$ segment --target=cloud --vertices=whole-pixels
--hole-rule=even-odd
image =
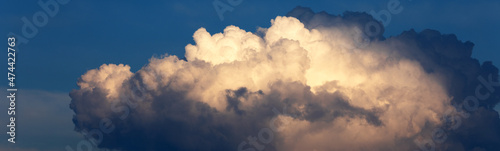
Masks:
[[[150,59],[149,64],[133,74],[127,65],[104,64],[98,69],[88,71],[78,82],[80,89],[71,92],[71,109],[76,113],[73,119],[77,132],[85,132],[102,129],[102,119],[109,119],[113,128],[112,132],[102,132],[102,138],[92,134],[100,148],[126,150],[349,150],[411,150],[419,148],[413,141],[429,136],[430,131],[438,127],[445,127],[449,122],[442,118],[449,112],[459,110],[452,104],[460,104],[467,96],[476,94],[476,86],[482,85],[478,77],[491,77],[489,81],[498,81],[498,69],[489,62],[481,64],[471,56],[473,43],[459,41],[455,35],[445,35],[433,30],[418,32],[411,30],[394,37],[384,38],[382,25],[367,13],[347,12],[340,16],[330,15],[324,12],[316,13],[307,8],[298,7],[285,16],[279,16],[272,20],[270,28],[260,28],[257,33],[251,33],[234,26],[227,26],[223,33],[211,34],[202,27],[193,34],[195,44],[186,45],[186,60],[179,59],[175,56],[166,56]],[[470,113],[470,118],[464,119],[461,128],[448,131],[448,141],[435,147],[439,150],[497,149],[500,136],[498,114],[493,108],[499,101],[500,91],[493,91],[488,98],[480,102],[477,111]],[[364,32],[367,24],[380,27],[376,34]]]
[[[16,143],[12,144],[7,141],[2,141],[0,144],[0,150],[17,151],[43,151],[64,150],[64,146],[75,144],[82,139],[81,135],[74,133],[74,125],[71,121],[72,117],[72,110],[68,109],[68,103],[71,99],[67,93],[38,90],[20,89],[16,94],[16,136]],[[2,114],[1,119],[9,119],[8,114]],[[7,121],[3,121],[2,124],[8,125]],[[6,113],[7,107],[1,111]],[[7,93],[2,93],[6,96],[7,96]]]

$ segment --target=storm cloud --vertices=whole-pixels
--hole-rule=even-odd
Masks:
[[[222,33],[211,34],[204,28],[198,29],[193,36],[195,43],[186,45],[186,60],[170,55],[150,59],[148,64],[133,74],[127,65],[105,64],[82,75],[78,82],[79,89],[69,93],[72,99],[70,107],[75,113],[73,120],[76,131],[90,135],[96,145],[101,148],[125,150],[256,150],[400,150],[496,150],[500,149],[500,120],[497,112],[493,109],[500,99],[500,91],[495,91],[498,87],[498,69],[489,62],[480,63],[477,59],[471,58],[473,43],[459,41],[455,35],[442,34],[435,30],[405,31],[395,37],[383,38],[383,25],[367,13],[346,12],[342,15],[331,15],[324,12],[315,13],[309,8],[297,7],[285,16],[279,16],[271,21],[271,27],[258,29],[256,33],[248,32],[235,26],[227,26]],[[433,132],[437,129],[444,130],[446,139],[429,147],[421,147],[423,140],[433,140]],[[477,96],[478,92],[482,96],[477,103],[471,111],[462,109],[467,96]],[[104,120],[112,129],[102,130]],[[367,26],[377,27],[376,31],[366,31]],[[97,136],[94,130],[101,130]]]

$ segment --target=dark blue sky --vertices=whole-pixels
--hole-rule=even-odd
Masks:
[[[76,87],[76,80],[89,69],[98,68],[102,63],[129,64],[134,72],[146,64],[148,59],[155,55],[159,56],[167,53],[183,57],[186,44],[193,43],[192,35],[198,28],[205,27],[211,33],[219,33],[228,25],[235,25],[248,31],[255,31],[257,27],[266,27],[270,25],[270,20],[279,15],[284,15],[298,5],[310,7],[315,11],[324,11],[334,14],[340,14],[345,11],[373,11],[378,12],[387,8],[387,1],[305,1],[295,0],[283,2],[274,0],[266,1],[249,1],[245,0],[240,4],[233,7],[233,11],[224,13],[224,21],[220,20],[210,0],[206,1],[173,1],[155,2],[133,1],[81,1],[73,0],[65,5],[61,5],[59,11],[54,17],[50,17],[46,26],[39,28],[39,33],[26,44],[19,46],[18,63],[18,84],[20,88],[68,92]],[[386,27],[385,37],[393,36],[412,28],[418,31],[429,28],[438,30],[443,33],[455,33],[459,39],[465,41],[469,40],[475,43],[473,55],[481,61],[491,60],[498,66],[500,59],[500,44],[497,37],[500,33],[500,17],[497,11],[500,6],[500,2],[491,0],[478,2],[465,0],[455,1],[447,1],[413,0],[400,2],[404,9],[401,13],[392,15],[390,24]],[[10,31],[21,36],[22,17],[32,18],[33,14],[43,9],[34,1],[4,1],[1,7],[1,32],[6,36]]]
[[[59,102],[52,106],[65,110],[46,114],[52,116],[73,113],[67,106],[70,100],[67,94],[73,89],[77,88],[76,83],[79,77],[88,70],[96,68],[103,64],[127,64],[131,66],[133,73],[146,64],[151,57],[167,54],[176,55],[181,58],[184,54],[184,48],[188,43],[193,43],[192,36],[195,31],[201,27],[206,28],[211,34],[221,32],[227,25],[235,25],[248,31],[254,31],[259,27],[269,27],[271,20],[278,16],[283,16],[297,6],[311,7],[316,12],[325,11],[331,14],[340,14],[346,11],[377,12],[387,9],[388,0],[382,1],[359,0],[355,1],[309,0],[291,0],[285,1],[269,0],[263,1],[245,0],[240,4],[232,7],[234,11],[223,13],[224,20],[220,20],[212,4],[214,0],[196,1],[192,0],[148,1],[112,0],[107,1],[99,0],[84,1],[80,0],[71,0],[68,4],[59,6],[59,11],[54,17],[50,17],[46,25],[38,29],[38,34],[27,43],[18,45],[16,80],[18,89],[30,90],[25,98],[30,99],[36,98],[39,91],[55,92],[42,99],[48,102],[52,99],[67,99],[67,102]],[[500,1],[496,0],[473,1],[467,0],[450,0],[444,1],[422,0],[401,0],[401,5],[404,9],[401,13],[391,15],[391,21],[386,28],[384,36],[388,37],[397,35],[406,30],[413,29],[420,31],[427,28],[434,29],[446,34],[456,34],[459,40],[473,42],[475,46],[472,55],[481,61],[492,61],[496,66],[500,66],[500,44],[498,36],[500,32]],[[31,20],[34,14],[39,11],[43,11],[36,1],[18,0],[9,0],[0,2],[0,33],[6,36],[11,32],[22,36],[21,28],[23,24],[21,18],[25,17]],[[61,141],[70,138],[78,142],[76,134],[68,126],[72,125],[70,115],[64,115],[61,119],[65,129],[58,137]],[[70,141],[62,145],[55,142],[46,142],[45,149],[60,149],[69,143],[74,146],[74,142]],[[23,144],[27,146],[37,146],[37,144]],[[7,80],[1,83],[5,88]],[[227,5],[227,0],[219,0]],[[47,133],[41,133],[39,137],[45,135]],[[8,47],[4,42],[3,46]],[[28,116],[33,118],[37,116]]]

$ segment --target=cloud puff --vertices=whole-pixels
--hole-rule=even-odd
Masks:
[[[448,112],[458,110],[452,104],[460,103],[467,96],[474,93],[480,75],[498,80],[498,69],[488,61],[481,66],[478,61],[470,57],[474,45],[470,42],[461,42],[453,35],[443,35],[436,31],[426,30],[419,33],[412,30],[404,32],[396,37],[384,38],[382,25],[366,13],[347,12],[340,16],[312,12],[309,8],[298,7],[285,16],[279,16],[271,20],[272,26],[258,30],[261,34],[248,32],[235,26],[228,26],[223,33],[211,34],[202,27],[193,34],[195,43],[186,46],[186,60],[177,59],[176,55],[150,59],[149,64],[133,74],[127,65],[103,65],[98,69],[88,71],[78,82],[80,89],[71,92],[71,108],[75,111],[74,122],[77,131],[82,132],[99,129],[102,119],[110,119],[114,127],[113,132],[106,132],[97,144],[101,148],[128,150],[341,150],[409,150],[418,148],[413,140],[428,136],[429,130],[448,124],[442,117]],[[499,91],[489,93],[490,97],[479,104],[478,111],[471,113],[471,117],[463,121],[463,126],[449,135],[449,140],[436,149],[493,149],[498,147],[495,143],[500,135],[498,114],[492,109],[498,102]],[[380,33],[367,35],[363,31],[368,23],[380,26]],[[357,40],[367,38],[369,43],[364,44]],[[471,137],[468,132],[480,132]],[[470,143],[470,138],[479,139]]]

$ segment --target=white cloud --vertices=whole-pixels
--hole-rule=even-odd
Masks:
[[[460,98],[466,90],[464,78],[475,79],[481,69],[470,56],[473,43],[457,41],[455,37],[428,30],[421,33],[410,31],[393,38],[372,37],[370,45],[362,47],[354,40],[362,36],[363,24],[374,19],[366,14],[354,13],[343,16],[330,16],[321,13],[300,18],[277,16],[269,28],[259,30],[265,36],[260,36],[234,26],[228,26],[223,33],[211,34],[202,27],[193,34],[195,43],[186,46],[186,61],[180,60],[175,56],[152,58],[148,64],[135,73],[130,72],[130,67],[123,65],[104,65],[83,75],[78,84],[81,88],[72,92],[72,109],[77,111],[76,122],[77,131],[94,129],[101,118],[117,119],[115,115],[122,115],[113,109],[116,104],[128,105],[131,111],[128,119],[115,121],[118,131],[104,139],[101,147],[152,150],[167,146],[184,150],[210,149],[217,150],[235,149],[241,141],[246,142],[249,135],[269,124],[269,120],[276,116],[290,119],[289,123],[278,126],[282,131],[275,134],[276,139],[268,147],[278,150],[413,150],[413,139],[421,136],[423,132],[442,124],[443,112],[454,109],[450,102]],[[149,138],[166,142],[145,147],[151,140],[139,141],[135,144],[117,144],[113,141],[135,140],[137,138]],[[287,108],[293,116],[272,113],[273,108]],[[199,141],[204,142],[194,146],[189,144]],[[131,100],[137,102],[137,106],[130,105]]]

